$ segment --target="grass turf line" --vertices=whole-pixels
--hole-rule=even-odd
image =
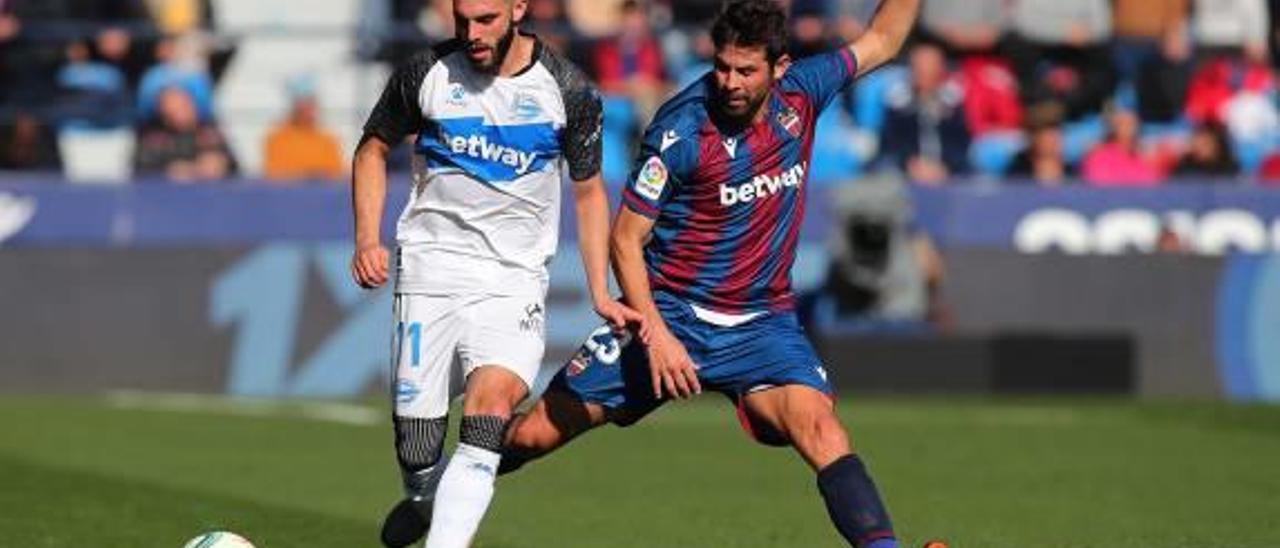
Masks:
[[[1280,545],[1280,527],[1273,518],[1280,505],[1280,408],[1050,399],[984,400],[854,398],[842,405],[841,413],[886,496],[900,533],[914,546],[930,536],[948,539],[953,547],[1229,546],[1262,548]],[[173,547],[207,529],[229,529],[246,535],[263,548],[376,546],[378,519],[397,494],[389,427],[333,424],[288,415],[253,417],[112,408],[95,399],[2,398],[0,404],[0,518],[0,546],[66,546]],[[496,502],[478,537],[476,548],[574,547],[842,547],[828,523],[810,473],[791,452],[755,446],[738,430],[729,407],[713,397],[671,406],[629,431],[608,427],[500,482]]]

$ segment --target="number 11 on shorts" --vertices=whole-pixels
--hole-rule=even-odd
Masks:
[[[411,366],[416,367],[420,366],[421,334],[421,322],[413,322],[408,325],[408,335],[412,341],[411,352]],[[406,324],[398,321],[396,330],[397,342],[398,340],[396,362],[399,363],[403,354],[406,331]]]

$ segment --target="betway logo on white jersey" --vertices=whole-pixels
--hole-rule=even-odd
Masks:
[[[722,184],[720,188],[720,200],[723,206],[730,206],[740,203],[747,203],[774,195],[788,188],[797,187],[803,182],[807,167],[807,162],[802,162],[775,176],[757,175],[752,181],[738,185]]]
[[[454,154],[469,156],[473,158],[504,164],[515,170],[516,174],[521,175],[528,173],[537,157],[537,153],[520,150],[497,143],[491,143],[485,135],[474,135],[467,136],[452,136],[448,141],[450,148]]]

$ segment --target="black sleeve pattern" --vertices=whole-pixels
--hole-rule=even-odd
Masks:
[[[406,136],[417,133],[424,128],[425,122],[419,101],[419,92],[428,73],[450,45],[445,44],[418,53],[396,69],[387,83],[378,102],[370,114],[364,126],[365,135],[372,135],[392,146],[399,144]]]
[[[554,76],[561,91],[567,122],[561,141],[564,156],[568,165],[570,177],[576,181],[583,181],[599,174],[601,169],[603,115],[601,99],[597,91],[580,69],[558,56],[543,48],[542,61]]]

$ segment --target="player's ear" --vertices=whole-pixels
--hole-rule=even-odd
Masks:
[[[789,68],[792,61],[790,55],[785,53],[778,58],[773,67],[773,74],[774,80],[781,80]]]
[[[528,6],[528,0],[509,0],[512,4],[512,22],[517,25],[522,22],[526,14]]]

